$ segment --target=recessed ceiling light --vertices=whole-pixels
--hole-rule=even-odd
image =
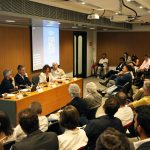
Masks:
[[[97,8],[99,9],[95,9],[98,10],[105,10],[102,8]]]
[[[79,28],[76,26],[72,26],[73,29]]]
[[[81,2],[82,5],[85,5],[85,2]]]
[[[131,0],[127,0],[127,2],[131,2]]]
[[[59,25],[62,23],[58,22]]]
[[[4,21],[10,23],[17,22],[15,20],[6,20]]]
[[[138,7],[141,9],[144,7],[142,6]]]
[[[102,30],[106,31],[109,29],[105,28]]]
[[[147,12],[150,13],[150,10]]]
[[[90,27],[89,29],[94,30],[95,28],[94,27]]]
[[[120,13],[117,12],[114,14],[118,15]]]

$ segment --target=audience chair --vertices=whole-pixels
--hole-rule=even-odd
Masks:
[[[16,141],[10,141],[3,144],[3,146],[4,150],[10,150],[11,146],[16,143],[14,142]]]

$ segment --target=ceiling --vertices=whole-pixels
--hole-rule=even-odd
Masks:
[[[120,4],[120,3],[122,0],[30,0],[32,1],[48,5],[66,9],[84,13],[89,14],[91,14],[94,8],[94,12],[99,14],[100,16],[103,15],[103,17],[109,18],[117,14],[114,13],[118,13],[121,9],[122,16],[123,15],[135,16],[135,13],[129,9],[121,5]],[[127,0],[123,0],[124,2],[126,5],[130,7],[136,11],[138,16],[140,16],[135,20],[130,23],[139,23],[150,22],[150,0],[130,0],[130,2]],[[99,8],[105,9],[105,13],[104,14],[104,10],[96,10]],[[86,4],[81,4],[84,2]],[[141,6],[144,8],[139,8]]]

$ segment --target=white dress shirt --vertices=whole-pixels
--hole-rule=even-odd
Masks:
[[[22,129],[20,125],[17,125],[14,130],[14,131],[13,135],[15,140],[18,142],[25,138],[27,136]],[[38,116],[39,122],[39,129],[44,132],[48,130],[48,120],[46,116]]]
[[[63,72],[65,71],[59,68],[56,69],[58,70],[53,70],[52,68],[51,72],[55,79],[61,78],[65,78],[66,76],[65,72]]]
[[[132,122],[134,117],[134,115],[132,109],[126,105],[125,107],[120,107],[117,112],[116,112],[114,116],[120,119],[122,123],[123,127],[124,126]]]
[[[135,150],[137,149],[143,144],[150,141],[150,138],[146,138],[148,139],[141,140],[133,143],[135,148]]]
[[[103,64],[104,67],[107,67],[108,65],[108,59],[106,58],[102,58],[99,60],[99,64]]]
[[[46,74],[42,72],[41,72],[39,76],[39,83],[47,82]],[[51,73],[48,74],[49,80],[49,82],[56,80],[55,79]]]
[[[78,150],[78,149],[87,145],[88,139],[84,130],[79,128],[74,129],[76,130],[66,130],[64,133],[64,134],[58,136],[59,144],[59,150]]]

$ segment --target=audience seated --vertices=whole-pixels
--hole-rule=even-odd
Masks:
[[[22,65],[18,65],[17,69],[18,71],[18,72],[15,77],[15,81],[16,85],[20,88],[26,88],[26,86],[30,86],[31,84],[31,83],[26,72],[25,71],[25,67]]]
[[[40,129],[43,133],[44,132],[48,130],[48,120],[46,116],[42,116],[41,114],[42,112],[42,108],[40,103],[38,102],[32,102],[29,106],[29,107],[31,110],[33,112],[38,115],[39,125],[39,131]],[[17,125],[15,129],[14,130],[14,137],[16,141],[20,141],[26,137],[27,136],[26,134],[22,129],[20,125]]]
[[[138,57],[134,54],[133,54],[131,58],[132,62],[130,62],[134,65],[133,66],[137,68],[138,66],[139,68],[139,62],[140,62]],[[135,68],[135,70],[136,70],[136,69]]]
[[[121,56],[119,64],[117,65],[116,70],[110,70],[106,73],[107,74],[103,76],[102,79],[109,78],[114,74],[118,74],[121,70],[122,72],[123,67],[125,64],[125,59],[122,57]]]
[[[77,84],[73,83],[75,84],[70,84],[69,87],[69,93],[72,99],[70,103],[68,104],[73,106],[78,110],[80,117],[80,124],[83,125],[87,123],[87,106],[85,101],[81,98],[80,97],[80,88]]]
[[[88,117],[89,119],[93,119],[95,118],[95,114],[97,110],[101,105],[102,101],[102,97],[97,91],[97,87],[95,83],[91,82],[90,82],[86,84],[87,95],[86,96],[84,99],[86,102],[87,107],[88,111],[88,115],[89,113]]]
[[[114,114],[117,112],[118,108],[119,108],[117,99],[115,97],[111,97],[107,99],[103,107],[106,115],[100,117],[89,121],[85,128],[85,131],[89,140],[88,145],[89,149],[93,150],[95,147],[96,141],[99,135],[109,127],[112,127],[118,130],[123,133],[124,131],[121,121],[118,118],[114,117]]]
[[[108,67],[108,59],[106,53],[104,53],[103,52],[102,57],[99,61],[97,68],[97,75],[98,77],[102,75],[102,74],[101,74],[103,70],[103,75],[105,75],[107,73]]]
[[[150,105],[150,80],[148,80],[144,81],[143,89],[144,91],[144,97],[141,99],[137,101],[135,101],[131,103],[128,104],[128,106],[132,107],[130,108],[135,108],[139,106],[146,105]]]
[[[98,138],[96,142],[96,149],[94,150],[130,150],[130,144],[128,140],[125,136],[125,135],[121,133],[117,130],[113,128],[109,128],[103,132]]]
[[[65,70],[63,70],[59,68],[57,63],[55,61],[52,65],[52,67],[51,72],[53,76],[55,79],[64,78],[66,77],[66,75],[64,71]]]
[[[134,146],[136,150],[150,150],[150,106],[148,105],[146,106],[141,106],[136,108],[135,111],[136,113],[134,126],[136,130],[136,131],[140,137],[140,141],[134,142]]]
[[[32,111],[32,110],[28,108],[29,109],[22,110],[19,114],[19,123],[22,129],[27,135],[27,137],[22,140],[23,141],[17,142],[12,146],[12,150],[46,150],[58,150],[58,139],[56,134],[52,132],[43,132],[39,130],[39,120],[37,114]]]
[[[45,65],[42,70],[42,71],[39,76],[39,83],[45,83],[50,82],[55,80],[53,76],[50,71],[51,71],[51,69],[49,65]]]
[[[60,122],[61,126],[65,128],[66,129],[64,133],[63,134],[58,136],[59,142],[59,149],[62,150],[78,150],[78,149],[87,145],[88,139],[84,130],[78,127],[79,125],[79,114],[77,110],[74,106],[69,105],[64,108],[60,115]]]
[[[2,145],[7,142],[12,140],[13,139],[12,134],[13,134],[13,130],[11,126],[9,118],[5,112],[1,111],[0,112],[0,141],[1,145]]]
[[[133,122],[134,115],[132,109],[126,105],[127,103],[127,97],[125,93],[123,92],[118,92],[116,96],[118,100],[118,102],[120,106],[118,110],[115,114],[114,116],[120,119],[122,123],[122,124],[124,127]]]
[[[7,69],[3,71],[3,74],[4,78],[1,83],[0,88],[0,90],[2,94],[5,93],[9,93],[14,91],[18,88],[15,86],[14,78],[13,78],[11,70],[7,70]]]
[[[129,63],[133,60],[131,60],[131,56],[128,56],[130,55],[126,52],[124,52],[123,56],[127,65]]]

